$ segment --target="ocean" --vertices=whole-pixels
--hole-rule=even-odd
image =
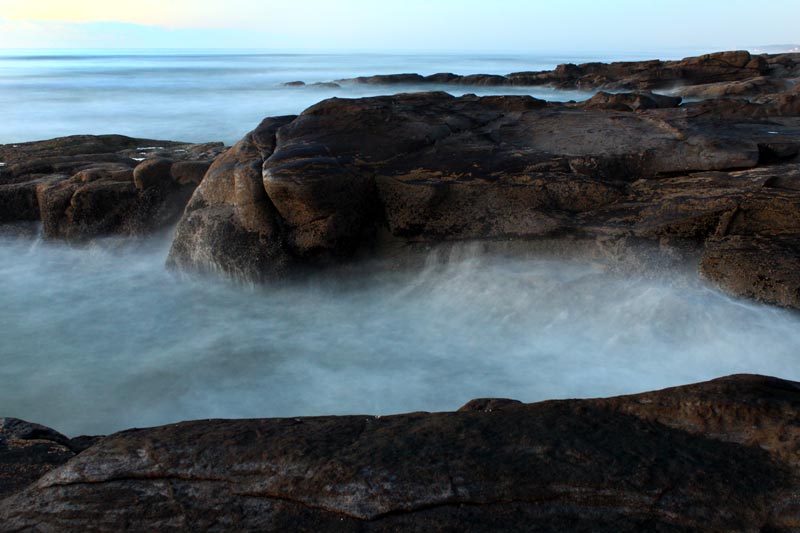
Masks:
[[[799,380],[800,314],[721,295],[688,271],[649,276],[619,275],[598,262],[482,254],[468,245],[447,253],[433,251],[422,266],[398,271],[378,262],[352,273],[258,286],[168,271],[164,265],[172,231],[145,239],[102,239],[87,246],[74,247],[36,237],[0,236],[0,414],[46,424],[70,435],[108,433],[126,428],[213,417],[261,417],[452,410],[475,397],[508,397],[526,401],[621,394],[688,383],[740,372],[769,374]],[[302,54],[179,52],[78,53],[74,51],[4,52],[0,56],[0,143],[13,143],[79,133],[115,133],[161,139],[234,142],[266,116],[296,113],[324,98],[365,96],[420,88],[343,85],[340,89],[282,86],[290,81],[320,82],[371,74],[406,72],[498,73],[548,69],[562,62],[649,58],[659,54],[620,55]],[[528,94],[553,100],[583,99],[589,95],[548,89],[460,88],[459,92]],[[660,57],[682,57],[692,53],[680,50]]]
[[[441,89],[456,94],[527,94],[550,100],[584,99],[591,95],[575,91],[556,91],[545,88],[503,88],[436,86],[403,86],[381,87],[346,84],[340,88],[286,87],[282,84],[300,80],[310,84],[366,75],[414,72],[425,75],[439,72],[500,74],[551,69],[561,63],[684,57],[704,50],[677,49],[664,52],[573,54],[500,54],[470,55],[453,53],[403,54],[268,53],[253,51],[174,51],[0,50],[0,144],[45,139],[63,135],[113,133],[146,138],[192,142],[221,141],[231,145],[265,117],[295,114],[324,98],[369,96],[398,92]]]

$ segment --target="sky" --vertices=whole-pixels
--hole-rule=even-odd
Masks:
[[[616,50],[627,51],[681,48],[735,49],[800,42],[800,0],[590,0],[199,0],[0,0],[0,48],[230,48],[370,50],[570,51]]]

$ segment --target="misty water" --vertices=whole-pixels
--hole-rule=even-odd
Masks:
[[[510,397],[526,401],[621,394],[698,381],[738,372],[761,373],[799,379],[800,315],[730,298],[704,285],[695,276],[677,273],[645,277],[615,275],[598,262],[480,254],[468,245],[449,252],[432,252],[418,267],[400,268],[379,261],[349,273],[257,286],[173,273],[164,268],[169,237],[140,241],[105,240],[80,249],[30,238],[0,239],[0,404],[4,415],[38,421],[74,435],[211,417],[260,417],[451,410],[476,397]]]
[[[295,416],[455,409],[474,397],[510,397],[526,401],[621,394],[698,381],[737,372],[763,373],[799,380],[800,314],[730,298],[703,284],[690,270],[647,277],[613,274],[600,262],[481,254],[467,245],[452,252],[433,251],[419,267],[401,268],[379,261],[352,271],[259,286],[175,273],[164,268],[171,235],[142,240],[103,239],[86,247],[72,247],[36,237],[0,237],[0,414],[47,424],[69,434],[99,433],[197,418]],[[116,133],[163,139],[234,142],[266,116],[295,113],[324,98],[362,96],[420,89],[416,87],[287,88],[281,84],[298,79],[309,83],[380,73],[413,72],[495,73],[548,69],[562,62],[685,56],[689,51],[620,55],[296,54],[183,52],[94,54],[71,51],[40,51],[0,55],[0,144],[82,133]],[[545,89],[441,87],[451,92],[530,94],[552,100],[580,99],[589,94]]]
[[[117,133],[138,137],[196,142],[222,141],[230,145],[268,116],[296,114],[320,100],[331,97],[355,97],[421,90],[445,90],[453,94],[529,94],[539,98],[561,101],[586,99],[590,94],[577,91],[557,91],[547,88],[478,87],[443,85],[404,85],[388,87],[344,84],[340,88],[286,87],[282,84],[300,80],[310,84],[367,75],[413,72],[426,75],[438,72],[504,74],[512,72],[552,69],[560,63],[683,57],[701,50],[677,49],[632,53],[597,52],[590,54],[473,54],[444,53],[414,54],[291,53],[196,51],[112,51],[56,50],[0,51],[0,143],[22,142],[73,134]]]

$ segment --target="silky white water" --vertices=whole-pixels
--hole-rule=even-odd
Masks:
[[[398,270],[379,263],[341,275],[319,275],[299,281],[253,286],[173,273],[163,268],[170,236],[142,241],[105,240],[83,249],[26,238],[0,238],[0,408],[3,414],[47,424],[69,434],[106,433],[125,428],[212,417],[260,417],[451,410],[476,397],[509,397],[525,401],[631,393],[742,372],[768,374],[800,380],[800,314],[733,299],[711,289],[691,275],[641,278],[609,274],[601,264],[578,260],[563,261],[479,254],[468,246],[449,253],[432,253],[423,266]]]
[[[414,72],[425,75],[439,72],[501,74],[555,68],[559,63],[684,57],[704,50],[678,49],[632,53],[595,52],[588,54],[476,54],[454,53],[377,54],[331,53],[275,53],[259,51],[184,50],[0,50],[0,143],[22,142],[75,134],[122,134],[138,137],[196,142],[221,141],[231,145],[258,124],[264,117],[294,114],[325,98],[370,96],[421,90],[445,90],[453,94],[529,94],[542,99],[562,101],[587,99],[592,94],[578,91],[559,91],[544,87],[477,87],[429,84],[378,86],[344,84],[338,88],[312,87],[284,87],[285,83],[295,81],[311,83],[378,74]]]

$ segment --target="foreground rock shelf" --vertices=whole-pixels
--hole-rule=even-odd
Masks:
[[[205,420],[122,432],[108,437],[69,439],[52,430],[13,419],[0,420],[0,531],[324,531],[445,530],[560,531],[582,529],[597,531],[796,531],[800,526],[800,384],[762,376],[738,375],[709,382],[631,396],[523,404],[510,400],[475,400],[453,413],[415,413],[385,417],[361,416],[250,420]]]

